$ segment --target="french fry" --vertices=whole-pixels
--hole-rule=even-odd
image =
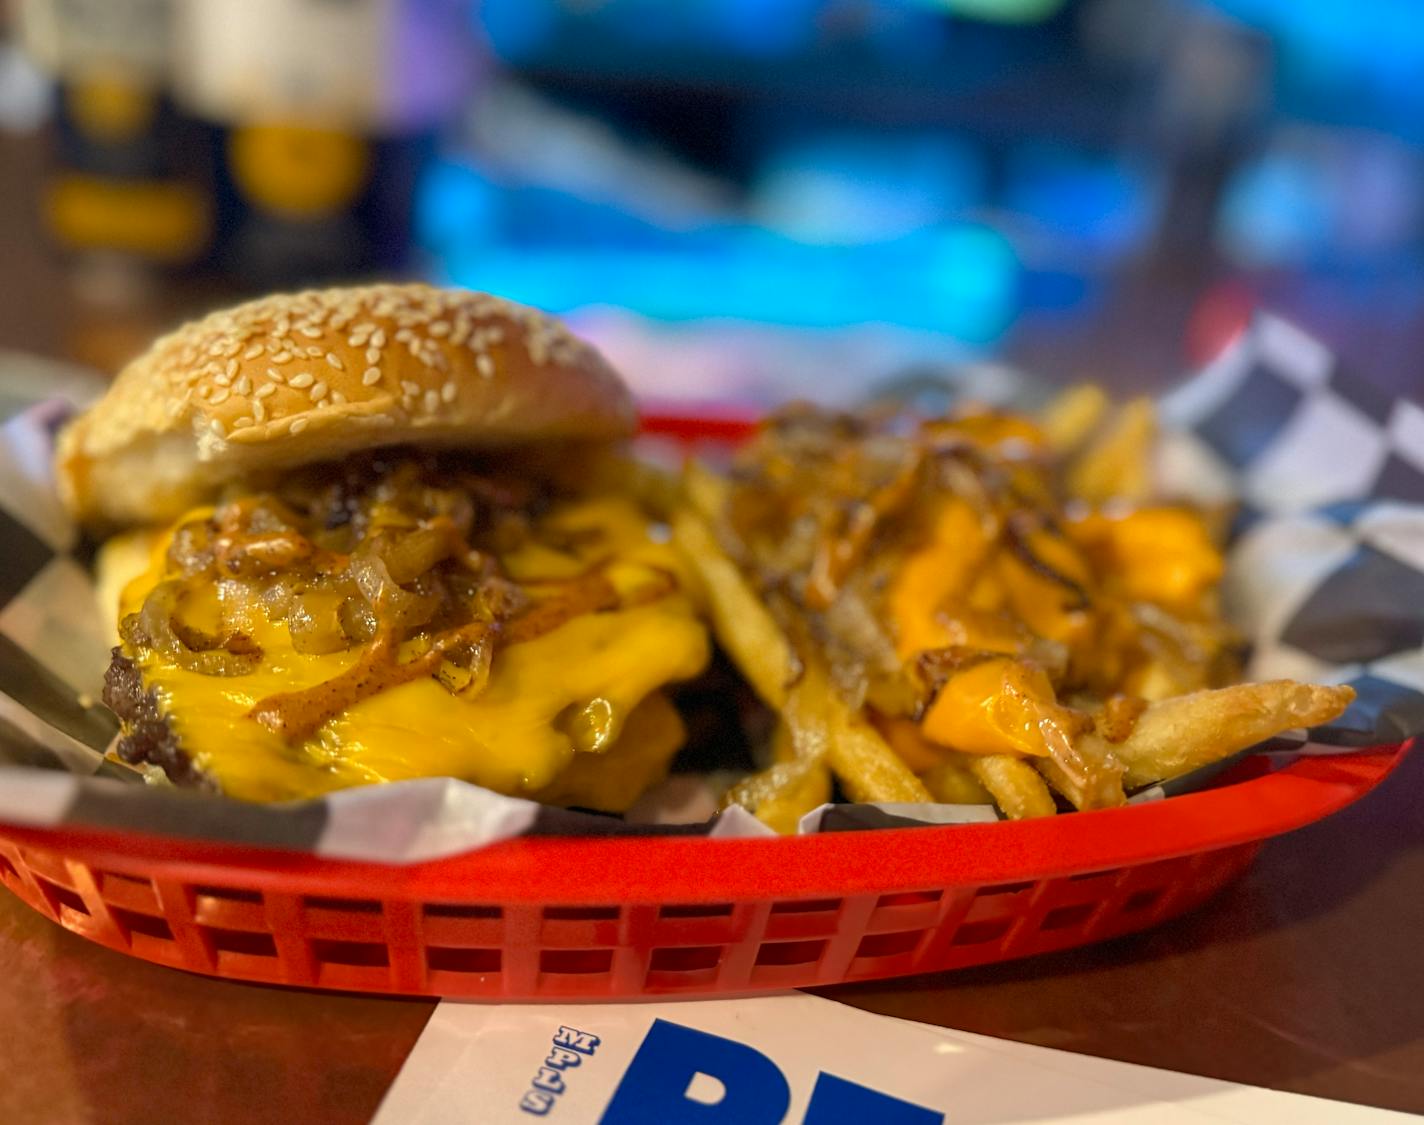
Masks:
[[[715,525],[725,511],[729,487],[726,479],[711,470],[701,462],[694,459],[688,461],[683,469],[682,482],[683,490],[692,507],[706,520]]]
[[[1149,399],[1138,398],[1122,406],[1103,430],[1078,457],[1068,471],[1066,484],[1071,494],[1090,503],[1102,503],[1113,499],[1140,501],[1149,499],[1153,491],[1153,451],[1156,433],[1155,409]]]
[[[795,734],[787,723],[779,725],[773,737],[772,746],[774,766],[800,762],[804,765],[803,772],[787,771],[783,783],[761,801],[753,811],[757,817],[780,834],[794,834],[802,817],[814,809],[828,802],[831,794],[831,777],[823,755],[798,758]]]
[[[706,588],[714,630],[719,641],[762,700],[783,713],[791,729],[799,758],[812,756],[801,744],[808,736],[804,714],[824,714],[829,735],[825,758],[854,801],[930,802],[930,793],[866,720],[854,712],[838,697],[819,663],[808,665],[790,695],[787,686],[794,678],[799,663],[786,636],[747,584],[736,564],[723,553],[706,521],[686,510],[674,516],[673,537],[692,562]]]
[[[723,796],[723,807],[735,804],[747,809],[779,834],[795,834],[800,817],[825,801],[829,795],[829,776],[822,763],[805,760],[793,760],[777,763],[745,778]],[[826,782],[820,790],[825,794],[818,800],[818,776]]]
[[[858,802],[926,803],[932,800],[929,791],[870,724],[828,689],[827,710],[830,722],[830,743],[827,760],[850,798]]]
[[[993,804],[993,797],[964,762],[962,754],[944,759],[919,776],[936,802],[951,804]]]
[[[784,633],[749,586],[734,562],[723,552],[705,518],[685,509],[675,514],[672,521],[673,539],[688,558],[704,586],[713,628],[719,642],[763,701],[780,712],[787,702],[787,687],[796,677],[799,664]]]
[[[1009,819],[1022,819],[1054,815],[1057,809],[1046,784],[1030,764],[1020,758],[1005,754],[966,755],[966,765],[991,795],[998,806]]]
[[[780,834],[793,834],[802,816],[830,799],[830,773],[826,761],[831,746],[827,705],[830,700],[824,675],[813,675],[802,679],[788,691],[783,714],[784,722],[777,728],[772,741],[773,765],[744,780],[727,793],[724,803],[736,803],[747,809]]]
[[[1068,453],[1084,444],[1106,413],[1109,403],[1106,393],[1095,384],[1082,384],[1064,389],[1039,413],[1038,424],[1050,448],[1058,454]]]
[[[1124,782],[1133,789],[1187,773],[1287,730],[1323,724],[1340,715],[1356,696],[1349,686],[1324,686],[1272,680],[1198,692],[1153,703],[1139,717],[1131,734],[1122,742],[1111,745],[1110,752],[1125,765]],[[1092,735],[1082,741],[1090,744],[1100,736]]]
[[[1049,757],[1033,759],[1032,764],[1054,790],[1060,793],[1079,811],[1120,806],[1126,802],[1122,781],[1125,768],[1112,752],[1108,744],[1097,738],[1085,736],[1075,741],[1075,748],[1091,767],[1081,776],[1076,776],[1065,769],[1059,761]]]

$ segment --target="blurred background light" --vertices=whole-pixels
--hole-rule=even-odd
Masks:
[[[22,134],[36,175],[28,209],[83,292],[150,294],[169,284],[175,300],[397,272],[494,290],[568,315],[636,365],[634,382],[709,396],[753,394],[773,354],[788,387],[827,362],[865,379],[875,366],[924,370],[936,352],[955,361],[1005,357],[1059,374],[1131,385],[1135,365],[1179,366],[1220,346],[1247,310],[1262,302],[1391,356],[1413,357],[1424,332],[1424,11],[1417,0],[440,0],[50,0],[24,0],[0,54],[0,127]],[[23,299],[0,308],[0,327],[25,320]]]

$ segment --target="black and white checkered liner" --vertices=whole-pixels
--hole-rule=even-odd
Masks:
[[[1254,642],[1249,677],[1349,683],[1359,692],[1355,705],[1329,728],[1313,733],[1314,741],[1333,748],[1396,742],[1424,727],[1424,409],[1412,401],[1391,398],[1348,371],[1322,345],[1279,318],[1262,317],[1206,371],[1162,401],[1162,419],[1178,431],[1164,472],[1182,491],[1236,495],[1244,506],[1229,561],[1225,592],[1229,614]]]
[[[1263,316],[1214,363],[1161,402],[1161,414],[1170,431],[1159,467],[1170,489],[1207,500],[1239,499],[1243,510],[1230,556],[1225,590],[1230,615],[1254,641],[1249,677],[1351,683],[1359,699],[1335,725],[1272,740],[1273,757],[1393,743],[1424,728],[1424,407],[1384,395],[1345,371],[1323,346],[1282,320]],[[34,409],[0,426],[0,822],[43,825],[87,824],[392,862],[411,862],[452,854],[523,833],[677,832],[746,835],[769,831],[737,809],[708,824],[654,827],[542,807],[448,779],[430,779],[347,791],[292,806],[254,806],[144,785],[102,756],[116,735],[116,722],[97,700],[109,644],[76,534],[55,497],[48,467],[53,439],[69,408],[55,402]],[[807,816],[802,830],[827,831],[983,820],[983,807],[831,806]],[[1136,795],[1133,800],[1155,800],[1204,785],[1220,765]]]

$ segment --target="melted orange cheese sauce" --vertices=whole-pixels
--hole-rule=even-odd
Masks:
[[[690,600],[680,591],[643,606],[574,618],[539,638],[496,650],[487,689],[472,701],[455,697],[432,678],[422,678],[367,697],[323,724],[310,739],[291,745],[247,715],[263,697],[319,684],[346,670],[357,659],[358,651],[306,656],[293,650],[285,625],[257,618],[249,631],[264,653],[260,669],[245,676],[215,677],[183,670],[146,651],[134,654],[181,743],[196,765],[233,798],[267,801],[307,798],[345,787],[427,776],[454,776],[509,795],[530,795],[552,785],[580,752],[557,720],[570,711],[602,699],[620,725],[663,684],[698,675],[709,657],[708,639]],[[563,530],[598,529],[598,552],[615,560],[610,575],[619,587],[635,586],[661,572],[684,576],[683,563],[670,545],[654,540],[647,522],[630,501],[608,498],[567,505],[547,521]],[[587,564],[565,554],[532,545],[502,560],[511,576],[522,580],[565,577]],[[124,588],[120,613],[135,613],[162,574],[168,535],[157,543],[148,572]],[[666,714],[654,715],[663,761],[670,752]],[[635,728],[654,729],[646,718]]]

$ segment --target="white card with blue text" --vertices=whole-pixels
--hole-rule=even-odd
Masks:
[[[1403,1114],[1284,1093],[1005,1041],[878,1016],[809,995],[790,993],[739,1000],[603,1005],[490,1005],[440,1003],[378,1113],[376,1125],[464,1125],[475,1122],[550,1122],[556,1125],[786,1125],[1129,1125],[1356,1125],[1413,1119]]]

